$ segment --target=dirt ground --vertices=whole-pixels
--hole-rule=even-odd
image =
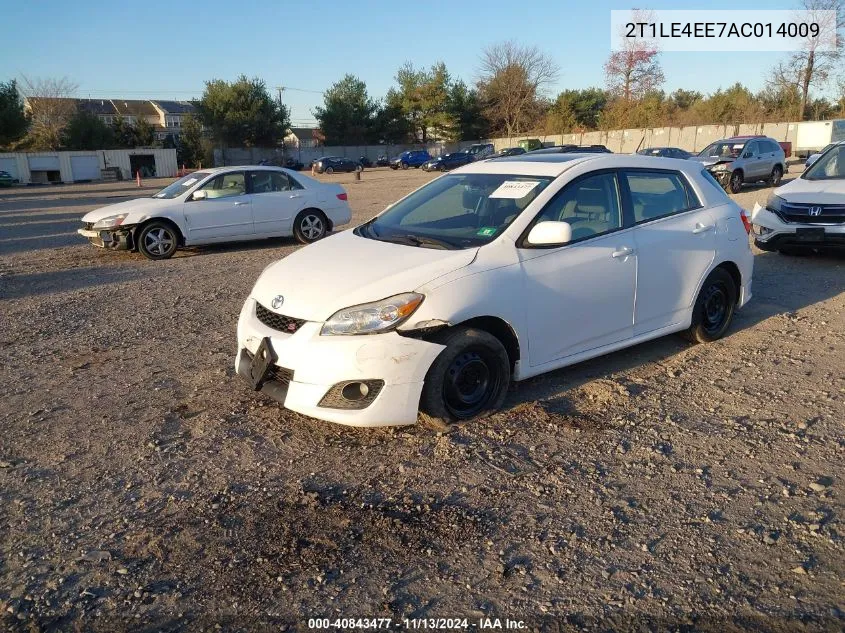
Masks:
[[[74,234],[83,212],[153,190],[163,183],[149,182],[141,193],[130,183],[0,190],[0,628],[25,631],[308,630],[310,618],[392,618],[391,629],[405,628],[404,618],[466,618],[470,630],[495,617],[540,630],[841,631],[845,625],[843,462],[845,455],[845,257],[792,257],[756,252],[753,298],[723,341],[695,347],[671,336],[515,385],[503,412],[444,435],[416,427],[382,430],[349,429],[300,416],[253,392],[232,371],[237,313],[261,269],[298,247],[290,240],[190,249],[163,263],[96,249]],[[355,221],[363,220],[432,176],[417,171],[371,170],[356,184],[350,174],[330,178],[347,185]],[[735,197],[748,210],[771,190],[757,186]]]

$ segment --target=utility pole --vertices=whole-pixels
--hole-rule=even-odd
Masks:
[[[278,103],[281,108],[282,105],[282,92],[285,90],[284,86],[277,86],[276,89],[278,92]]]

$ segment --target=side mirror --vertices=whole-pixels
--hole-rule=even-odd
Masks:
[[[194,201],[207,199],[207,191],[205,190],[197,190],[199,191],[195,191],[192,195],[192,200],[195,200]]]
[[[541,246],[562,245],[571,241],[572,237],[572,231],[571,226],[568,222],[554,221],[543,221],[535,225],[528,234],[526,241],[528,246]]]
[[[748,158],[752,157],[752,156],[751,152],[745,152],[742,157],[744,158]]]

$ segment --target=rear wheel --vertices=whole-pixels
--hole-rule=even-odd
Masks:
[[[176,252],[178,245],[178,232],[169,222],[153,221],[143,226],[137,235],[137,247],[140,253],[148,259],[157,260],[169,259]]]
[[[294,235],[299,242],[305,244],[314,242],[322,238],[326,235],[328,228],[328,222],[323,212],[315,209],[306,209],[298,214],[294,222]]]
[[[743,175],[741,171],[737,170],[731,174],[729,182],[729,191],[735,194],[740,193],[743,183]]]
[[[722,337],[730,325],[736,304],[738,291],[731,275],[723,269],[717,267],[706,279],[696,300],[693,310],[691,325],[685,333],[686,338],[692,342],[701,343],[714,341]]]
[[[778,164],[773,169],[769,181],[772,187],[778,187],[782,179],[783,173],[782,169]]]
[[[434,341],[446,346],[431,366],[426,376],[420,402],[421,420],[432,427],[441,430],[448,429],[451,424],[468,420],[489,414],[502,407],[510,380],[510,362],[505,348],[497,338],[487,332],[472,328],[458,327],[450,330]]]

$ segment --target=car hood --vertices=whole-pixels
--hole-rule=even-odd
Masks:
[[[817,180],[808,180],[801,178],[797,178],[777,189],[773,193],[789,202],[825,204],[842,204],[843,197],[845,197],[845,179]]]
[[[694,156],[689,159],[701,163],[706,167],[708,167],[716,164],[733,162],[735,159],[731,157],[705,156]]]
[[[92,223],[111,216],[125,213],[132,214],[123,222],[126,224],[136,223],[142,219],[154,209],[158,209],[174,202],[173,199],[138,198],[109,205],[90,211],[81,218],[81,222]]]
[[[348,230],[306,246],[268,267],[260,276],[251,293],[252,298],[269,308],[273,299],[279,295],[284,297],[283,304],[277,312],[296,318],[312,321],[324,321],[337,311],[347,307],[374,301],[394,295],[417,290],[434,279],[469,265],[475,258],[478,248],[455,250],[432,249],[384,242],[360,237]]]

